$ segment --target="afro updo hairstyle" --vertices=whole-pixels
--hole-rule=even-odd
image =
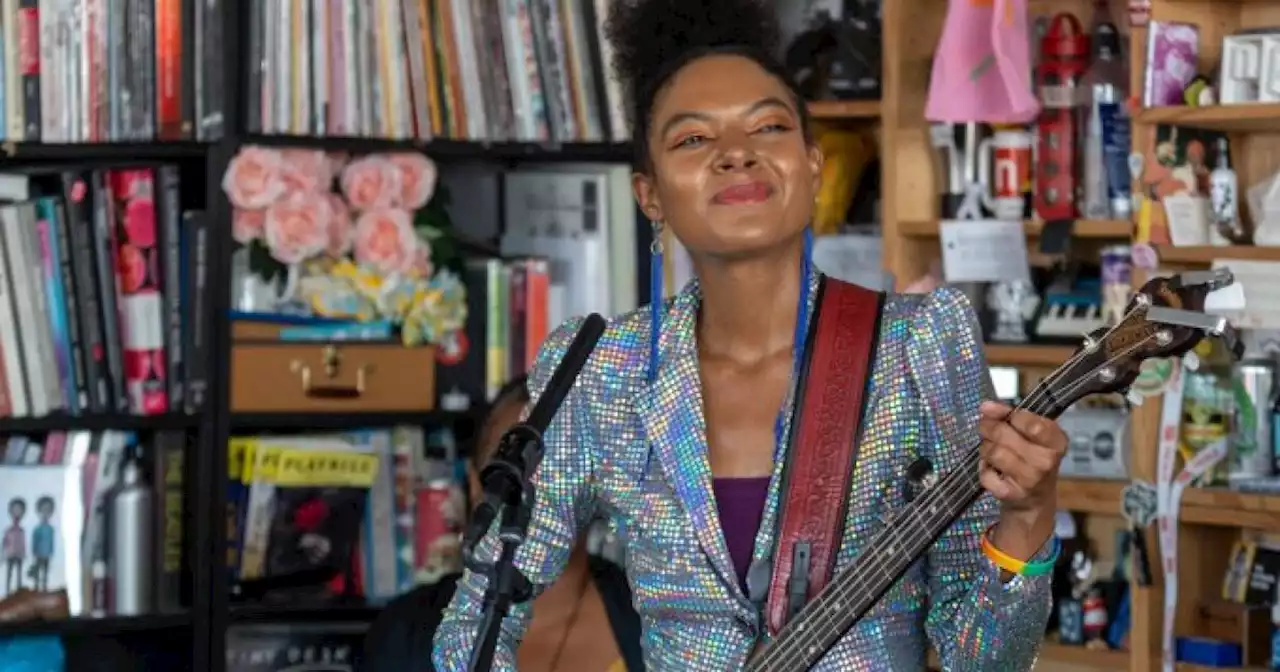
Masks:
[[[652,168],[647,140],[655,97],[672,76],[690,62],[709,55],[737,55],[751,60],[782,82],[792,94],[805,140],[812,140],[809,117],[803,98],[786,69],[773,54],[777,53],[781,40],[775,12],[761,0],[613,0],[606,21],[606,35],[614,50],[612,65],[631,105],[632,139],[636,165],[645,172]]]

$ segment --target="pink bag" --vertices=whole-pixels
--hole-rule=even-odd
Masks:
[[[1040,108],[1032,88],[1027,0],[949,0],[942,36],[934,59],[925,117],[932,122],[980,122],[998,124],[1026,124],[1036,117]]]

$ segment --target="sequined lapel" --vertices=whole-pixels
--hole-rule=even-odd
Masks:
[[[696,323],[698,296],[696,282],[691,282],[673,301],[666,314],[659,343],[658,374],[652,384],[645,387],[635,398],[634,404],[652,449],[691,522],[699,543],[724,582],[737,594],[741,592],[723,534],[713,493],[696,346]]]

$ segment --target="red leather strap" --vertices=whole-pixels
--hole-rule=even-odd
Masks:
[[[808,340],[809,346],[799,385],[799,393],[784,476],[781,509],[777,529],[766,615],[770,631],[776,634],[790,617],[789,594],[795,548],[799,542],[808,542],[810,555],[806,602],[826,586],[832,574],[843,531],[868,378],[878,336],[883,294],[824,276]]]

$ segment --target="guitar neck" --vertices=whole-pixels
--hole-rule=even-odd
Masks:
[[[772,643],[745,667],[750,672],[802,671],[811,669],[846,631],[872,607],[906,571],[981,494],[978,452],[976,446],[957,467],[888,520],[885,527],[874,536],[854,562],[836,573],[831,582],[784,627]]]

